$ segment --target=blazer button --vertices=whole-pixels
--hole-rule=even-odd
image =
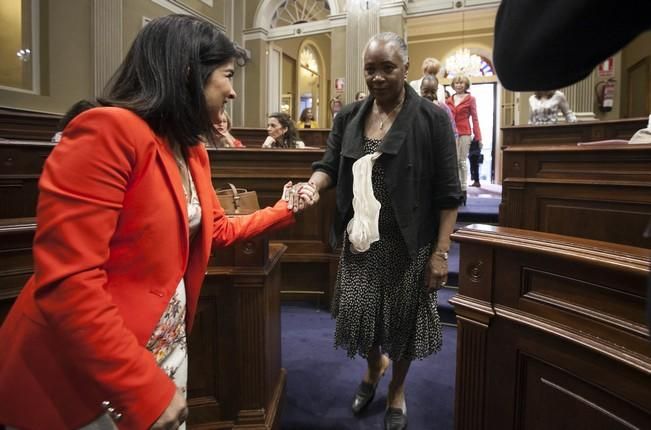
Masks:
[[[103,401],[102,401],[101,405],[104,410],[108,410],[108,409],[111,405],[110,401],[105,401],[107,400]]]

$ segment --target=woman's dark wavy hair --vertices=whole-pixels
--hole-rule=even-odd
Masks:
[[[281,148],[296,148],[296,141],[300,140],[298,132],[292,119],[287,113],[283,112],[274,112],[267,117],[272,118],[276,118],[283,128],[287,128],[287,130],[282,137],[282,141],[278,143]]]
[[[214,144],[215,138],[212,121],[205,100],[203,91],[210,74],[218,67],[233,59],[239,67],[245,65],[249,58],[246,51],[233,42],[222,32],[212,24],[202,19],[186,15],[169,15],[151,21],[138,34],[124,60],[109,82],[102,97],[97,99],[101,105],[122,107],[131,110],[144,119],[157,134],[168,139],[171,145],[192,146],[200,143],[201,136]]]
[[[312,110],[311,106],[306,108],[304,108],[300,115],[300,121],[305,122],[307,122],[308,121],[307,116],[307,112]]]

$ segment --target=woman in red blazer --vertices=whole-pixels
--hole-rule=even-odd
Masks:
[[[458,133],[457,144],[457,155],[459,166],[459,175],[461,184],[461,188],[464,196],[464,205],[466,200],[468,175],[467,160],[472,137],[478,141],[481,149],[482,144],[482,140],[477,113],[476,100],[468,91],[471,84],[469,78],[463,75],[458,75],[453,78],[452,83],[455,93],[452,97],[449,97],[446,101],[452,112],[456,123]],[[472,129],[470,123],[470,116],[472,119]]]
[[[22,430],[79,429],[93,423],[97,428],[146,429],[177,429],[187,417],[185,395],[166,365],[168,351],[158,342],[171,334],[176,342],[171,349],[183,360],[185,335],[191,328],[211,246],[224,246],[294,222],[292,211],[284,200],[248,216],[227,219],[213,189],[208,156],[200,138],[214,140],[213,125],[225,103],[236,96],[230,83],[236,64],[244,65],[247,54],[211,24],[197,18],[177,15],[154,20],[141,30],[100,104],[73,119],[45,164],[40,183],[36,234],[33,249],[35,269],[0,330],[0,423]]]

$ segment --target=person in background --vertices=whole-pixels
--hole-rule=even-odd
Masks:
[[[231,119],[228,113],[224,109],[219,116],[219,121],[215,124],[215,128],[218,134],[217,143],[217,147],[232,148],[244,148],[245,146],[241,141],[233,137],[230,131],[232,127]]]
[[[422,74],[421,78],[414,80],[410,82],[410,86],[418,93],[420,92],[422,78],[427,75],[431,75],[436,77],[440,71],[441,65],[440,61],[436,58],[428,57],[423,61],[422,66]],[[437,89],[437,100],[441,101],[445,100],[444,95],[444,89],[441,87]]]
[[[458,136],[455,120],[451,110],[447,105],[445,101],[438,101],[437,96],[439,83],[437,78],[432,75],[426,75],[421,79],[420,94],[421,96],[431,101],[436,105],[445,111],[448,115],[455,138],[455,141]]]
[[[336,96],[335,98],[331,100],[329,104],[332,115],[333,120],[341,110],[343,106],[343,102],[340,100],[339,96]]]
[[[211,181],[210,163],[203,139],[213,143],[216,138],[214,126],[228,101],[236,97],[231,81],[237,66],[246,64],[248,54],[211,23],[189,15],[170,15],[153,20],[141,29],[96,107],[88,109],[71,120],[45,163],[39,183],[36,232],[33,245],[34,275],[28,280],[0,328],[0,421],[9,429],[123,429],[171,430],[186,427],[187,340],[197,309],[200,292],[212,246],[221,247],[294,223],[293,207],[285,200],[246,216],[228,219],[219,203]]]
[[[468,170],[467,159],[471,142],[473,138],[478,142],[480,149],[483,145],[477,114],[476,100],[468,90],[471,84],[469,78],[463,75],[457,75],[452,80],[452,86],[455,91],[454,95],[448,99],[447,103],[454,115],[458,133],[457,144],[457,157],[459,165],[459,174],[462,191],[464,195],[464,205],[467,197]],[[472,129],[471,122],[470,118],[472,118]]]
[[[447,254],[461,196],[457,167],[455,141],[447,114],[414,91],[405,81],[408,68],[407,45],[396,33],[380,33],[371,38],[363,53],[364,75],[370,96],[363,101],[345,106],[336,118],[322,160],[314,163],[309,187],[299,189],[300,198],[309,206],[318,202],[320,191],[336,185],[337,206],[331,244],[343,235],[343,245],[331,311],[336,320],[335,345],[345,349],[350,357],[358,355],[366,359],[368,367],[353,399],[352,412],[358,415],[372,402],[380,378],[393,361],[393,367],[383,427],[389,430],[401,430],[407,427],[405,388],[406,377],[412,360],[426,357],[442,348],[441,326],[437,310],[437,290],[444,286],[447,278]]]
[[[529,106],[530,112],[528,124],[537,125],[549,125],[558,123],[558,115],[561,111],[568,123],[576,122],[577,118],[571,110],[567,101],[563,93],[557,90],[550,91],[536,91],[529,99]]]
[[[74,118],[81,113],[85,111],[93,108],[97,106],[96,102],[92,102],[87,100],[80,100],[72,105],[69,109],[60,120],[57,126],[57,131],[51,139],[51,142],[57,143],[61,140],[63,131],[69,122]]]
[[[283,112],[276,112],[269,115],[267,125],[267,129],[268,135],[262,145],[262,148],[292,148],[301,149],[305,148],[305,144],[301,141],[293,121],[289,115]]]
[[[304,109],[301,113],[299,122],[297,124],[297,128],[318,128],[318,124],[314,119],[312,111],[312,108],[309,107]]]
[[[362,91],[358,91],[355,95],[354,101],[360,101],[365,99],[367,96],[367,94],[366,93]]]

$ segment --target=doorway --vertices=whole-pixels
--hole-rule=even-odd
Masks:
[[[477,110],[477,115],[479,119],[479,126],[481,130],[482,140],[483,145],[482,152],[485,161],[479,167],[479,172],[480,182],[487,182],[494,183],[495,173],[496,108],[496,91],[497,87],[495,82],[489,82],[487,83],[473,83],[469,91],[476,98]],[[451,86],[446,85],[444,89],[453,95],[454,91]],[[468,183],[472,183],[469,176]]]

